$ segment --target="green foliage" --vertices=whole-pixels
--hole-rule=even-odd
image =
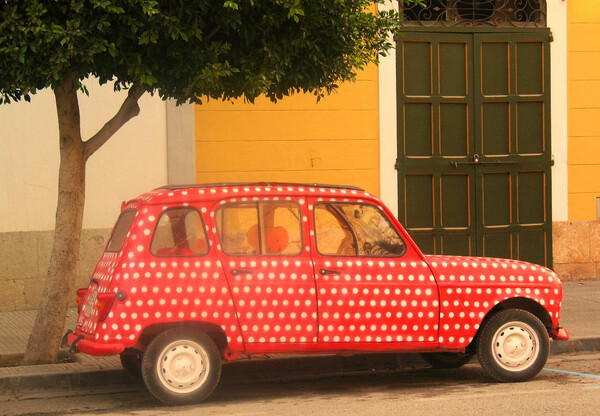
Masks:
[[[138,85],[165,98],[174,98],[181,102],[187,101],[200,102],[198,97],[233,98],[243,96],[251,101],[262,93],[275,100],[295,91],[309,91],[320,95],[333,90],[338,82],[353,79],[357,71],[390,48],[389,34],[397,29],[400,18],[396,11],[373,12],[372,4],[385,1],[354,0],[40,0],[0,0],[0,104],[22,99],[27,100],[38,90],[49,87],[54,88],[73,74],[79,83],[91,75],[97,77],[102,84],[113,80],[116,91]]]

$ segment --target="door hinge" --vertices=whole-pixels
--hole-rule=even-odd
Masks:
[[[394,166],[395,170],[399,170],[400,168],[399,159],[397,158],[395,163]]]
[[[553,34],[551,30],[549,33],[549,42],[553,42],[554,40]]]

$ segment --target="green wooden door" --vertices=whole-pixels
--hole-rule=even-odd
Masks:
[[[549,127],[549,48],[547,31],[523,33],[462,33],[407,31],[398,40],[398,150],[399,218],[425,253],[490,256],[521,259],[551,266],[550,170],[551,162]]]

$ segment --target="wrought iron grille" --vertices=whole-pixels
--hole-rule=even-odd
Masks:
[[[413,4],[405,4],[400,0],[400,8],[405,17],[404,25],[411,26],[438,26],[493,27],[546,27],[546,0],[422,0],[423,5]]]

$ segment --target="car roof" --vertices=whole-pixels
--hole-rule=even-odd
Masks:
[[[242,187],[305,187],[322,188],[345,189],[351,190],[364,191],[362,188],[352,186],[310,183],[280,182],[234,182],[230,183],[225,182],[221,183],[196,184],[186,185],[167,185],[156,189],[165,189],[172,190],[201,188]]]
[[[235,198],[240,198],[260,196],[270,197],[298,195],[311,195],[331,198],[336,196],[342,200],[344,196],[372,197],[369,193],[359,187],[336,185],[301,183],[271,182],[239,182],[235,183],[217,183],[182,185],[171,185],[160,187],[141,195],[133,201],[140,201],[144,204],[177,203],[182,202],[210,200],[220,199],[224,197]]]

